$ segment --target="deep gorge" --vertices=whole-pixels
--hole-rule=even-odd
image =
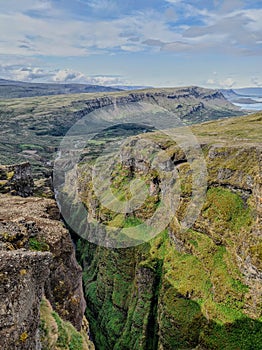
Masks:
[[[188,230],[180,230],[175,217],[154,239],[130,248],[108,248],[94,244],[72,232],[70,239],[69,231],[63,224],[51,190],[50,164],[52,155],[62,136],[58,132],[68,129],[71,123],[101,103],[112,103],[111,99],[81,100],[77,97],[66,108],[76,108],[73,113],[60,105],[59,98],[55,100],[48,118],[42,118],[48,109],[42,100],[36,113],[29,114],[30,101],[11,111],[3,133],[7,133],[13,118],[20,118],[19,135],[11,132],[7,149],[1,156],[2,160],[30,160],[33,165],[33,175],[29,163],[0,166],[0,197],[1,207],[0,232],[1,304],[1,315],[0,343],[3,349],[86,350],[95,348],[88,336],[89,330],[97,350],[168,350],[181,349],[212,350],[260,350],[262,341],[261,314],[261,231],[262,218],[261,195],[261,113],[242,117],[220,119],[191,127],[193,133],[197,136],[206,161],[208,174],[206,197],[198,218]],[[88,162],[97,154],[95,147],[105,148],[107,144],[96,138],[90,152],[85,154],[77,170],[80,197],[88,211],[106,226],[133,227],[150,218],[159,205],[162,191],[170,190],[168,180],[163,174],[168,167],[176,169],[180,178],[181,191],[176,216],[181,221],[192,196],[192,172],[184,153],[176,145],[157,133],[148,132],[137,135],[138,130],[126,135],[127,142],[116,170],[111,173],[113,192],[123,200],[129,195],[129,179],[143,179],[150,193],[141,209],[125,215],[113,212],[99,204],[90,181]],[[132,94],[131,99],[148,98],[175,109],[183,102],[187,120],[193,114],[194,123],[212,114],[212,102],[221,108],[214,116],[214,120],[223,114],[223,97],[208,93],[204,89],[192,88],[188,90],[163,92]],[[131,154],[131,144],[145,144],[149,137],[168,157],[159,158],[163,173],[156,171],[142,156]],[[64,194],[72,222],[81,220],[69,185]],[[84,224],[78,226],[91,237],[98,233]],[[108,137],[118,136],[119,130],[114,129]],[[226,102],[229,115],[235,113]],[[40,124],[42,136],[36,135]],[[111,237],[105,236],[105,242],[110,243]],[[191,93],[194,104],[189,105]],[[127,97],[120,97],[123,104]],[[72,237],[76,247],[76,259]],[[29,291],[23,295],[23,288]],[[31,142],[24,141],[27,136]]]
[[[251,146],[241,147],[204,145],[209,174],[206,200],[200,215],[191,229],[181,233],[172,222],[165,231],[152,240],[137,247],[122,249],[108,249],[97,246],[80,239],[77,244],[77,256],[83,268],[84,291],[87,302],[86,316],[89,320],[95,344],[98,349],[207,349],[259,349],[262,339],[260,318],[261,302],[261,282],[260,263],[261,245],[259,235],[261,231],[261,207],[259,203],[261,192],[261,180],[259,174],[259,158],[261,154],[256,147]],[[186,187],[182,195],[182,202],[190,198],[190,188]],[[134,171],[141,170],[141,164],[135,162]],[[105,218],[105,210],[101,207],[101,218]],[[92,205],[88,198],[84,196],[87,206]],[[150,170],[146,169],[144,174],[150,178]],[[181,169],[180,173],[187,177],[187,172]],[[184,168],[188,165],[183,163],[180,167]]]

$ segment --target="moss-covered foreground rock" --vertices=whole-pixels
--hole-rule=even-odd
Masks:
[[[198,135],[206,160],[208,171],[208,187],[204,204],[198,218],[190,229],[183,231],[179,229],[175,218],[164,231],[152,240],[139,246],[125,249],[108,249],[93,245],[84,240],[78,240],[77,247],[78,257],[83,267],[84,286],[87,303],[87,315],[97,349],[113,350],[131,350],[146,349],[173,350],[177,349],[256,350],[262,349],[262,319],[261,308],[262,304],[261,237],[261,198],[262,194],[261,171],[261,113],[249,117],[209,123],[194,127],[194,133]],[[132,169],[133,177],[142,176],[155,191],[151,199],[151,206],[143,208],[143,216],[140,211],[132,213],[134,223],[150,214],[161,193],[161,186],[157,187],[153,179],[150,164],[137,166],[134,160],[131,170],[126,163],[121,165],[122,169],[114,179],[120,192],[115,192],[117,196],[129,195],[125,189],[127,177]],[[182,188],[179,205],[176,215],[178,219],[182,219],[192,194],[190,183],[190,165],[186,162],[179,162],[175,164],[180,172]],[[94,213],[104,224],[117,223],[123,228],[123,220],[99,206],[92,193],[92,186],[85,192],[82,187],[82,197],[91,214]],[[183,158],[172,144],[157,134],[147,134],[135,138],[155,138],[170,155],[171,160],[176,159],[176,155]],[[249,128],[251,134],[245,132]]]
[[[80,333],[74,328],[72,324],[61,319],[59,315],[54,311],[51,305],[48,300],[44,297],[42,300],[40,308],[40,338],[41,342],[42,350],[58,350],[62,349],[69,350],[94,350],[94,345],[89,339],[87,333],[88,329],[84,328]]]

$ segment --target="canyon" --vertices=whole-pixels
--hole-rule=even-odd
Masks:
[[[261,312],[262,246],[262,189],[261,170],[262,112],[242,117],[243,112],[226,101],[220,92],[195,87],[110,93],[94,96],[87,94],[13,100],[1,100],[0,105],[2,128],[0,135],[1,158],[0,177],[0,241],[1,349],[51,349],[160,350],[188,349],[259,350],[262,342]],[[177,143],[158,131],[125,130],[125,143],[120,152],[121,157],[116,170],[110,173],[113,192],[123,201],[129,198],[129,181],[141,178],[150,190],[144,205],[129,214],[117,213],[101,205],[92,187],[90,169],[96,154],[93,147],[100,146],[100,150],[106,149],[116,134],[102,135],[95,142],[92,149],[77,167],[78,194],[89,215],[105,226],[105,236],[112,225],[119,228],[134,227],[152,216],[159,206],[164,192],[173,192],[165,175],[169,168],[177,173],[180,181],[180,193],[175,214],[166,227],[152,239],[126,248],[115,248],[96,245],[73,231],[67,221],[63,222],[53,194],[52,171],[54,156],[64,135],[77,120],[97,109],[110,105],[123,105],[146,101],[176,113],[197,138],[207,170],[206,191],[198,216],[189,229],[182,230],[178,223],[183,221],[194,191],[191,164]],[[68,186],[64,188],[71,220],[80,220],[74,201],[75,194]],[[151,163],[139,152],[134,154],[133,149],[149,143],[153,144]],[[156,148],[159,153],[160,169],[157,173],[152,163]],[[89,235],[96,235],[91,225],[87,225]]]

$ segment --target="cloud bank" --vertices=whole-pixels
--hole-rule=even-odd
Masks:
[[[22,81],[29,82],[42,82],[49,81],[55,83],[76,83],[96,85],[108,85],[113,86],[117,85],[128,84],[127,80],[120,76],[106,75],[101,75],[89,76],[81,72],[69,69],[51,70],[45,68],[29,66],[20,67],[17,65],[8,65],[0,64],[0,76],[4,76],[6,79]]]
[[[62,56],[82,56],[104,52],[141,52],[153,49],[181,52],[190,51],[194,52],[227,49],[228,53],[260,55],[262,51],[262,9],[245,8],[245,1],[209,1],[214,5],[209,7],[207,1],[152,1],[160,5],[153,8],[142,6],[145,1],[141,0],[141,11],[130,10],[121,12],[121,3],[116,1],[96,0],[78,1],[78,6],[72,16],[69,12],[70,8],[68,1],[61,0],[61,7],[55,1],[39,0],[34,1],[28,0],[20,1],[10,0],[1,4],[0,25],[0,32],[5,34],[0,43],[0,51],[6,54]],[[101,19],[97,14],[101,12],[107,13],[107,17]],[[91,17],[94,12],[97,17]]]
[[[170,74],[164,66],[166,61],[164,57],[169,57],[170,68],[172,59],[179,64],[189,61],[194,65],[200,56],[212,70],[212,63],[218,55],[222,61],[216,63],[225,72],[219,80],[211,77],[209,71],[200,82],[214,81],[229,86],[237,81],[235,76],[231,77],[234,72],[225,66],[226,60],[239,60],[251,62],[250,56],[257,66],[250,69],[249,78],[254,77],[254,83],[262,81],[257,62],[262,53],[262,6],[260,1],[234,0],[228,1],[208,0],[142,0],[138,1],[106,0],[0,0],[1,5],[0,22],[0,60],[5,66],[12,65],[12,69],[1,67],[1,75],[27,81],[84,82],[123,84],[122,79],[114,75],[121,69],[120,74],[125,75],[128,70],[139,79],[150,66],[146,63],[143,70],[139,68],[140,62],[145,62],[144,57],[152,58],[152,76],[155,62],[164,62],[161,71],[168,83]],[[90,75],[83,63],[79,68],[78,61],[91,58],[89,62],[96,64],[96,57],[100,58],[102,70],[93,69]],[[110,71],[108,61],[113,57],[121,57],[121,68],[114,63]],[[141,84],[153,85],[148,73],[149,80],[136,80]],[[134,61],[128,61],[131,67],[123,65],[127,57],[132,57]],[[179,71],[176,81],[185,80]],[[67,64],[63,59],[71,59],[72,64]],[[132,62],[136,62],[137,67],[133,68]],[[190,74],[186,68],[185,74]],[[193,69],[190,75],[194,75]]]

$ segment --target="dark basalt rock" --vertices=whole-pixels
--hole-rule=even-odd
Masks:
[[[47,252],[30,252],[23,250],[15,251],[1,251],[0,255],[0,348],[3,350],[32,350],[41,349],[39,339],[38,330],[40,318],[39,310],[45,283],[49,275],[49,269],[52,258],[51,254]]]
[[[6,193],[10,192],[13,195],[17,195],[23,197],[28,197],[33,195],[34,183],[30,163],[27,162],[15,165],[0,166],[0,193]]]

